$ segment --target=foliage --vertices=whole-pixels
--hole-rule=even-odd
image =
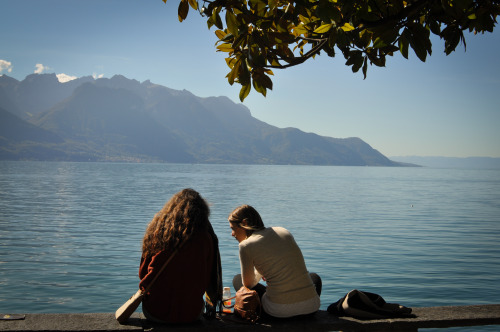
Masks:
[[[500,8],[500,0],[299,0],[295,1],[281,0],[203,0],[203,7],[199,6],[197,0],[180,0],[177,14],[180,21],[186,19],[190,7],[200,12],[207,20],[208,28],[216,27],[217,50],[228,54],[226,61],[230,69],[227,77],[229,84],[241,83],[240,100],[244,100],[252,88],[266,97],[267,89],[272,89],[272,69],[281,69],[297,65],[323,52],[333,58],[339,50],[354,73],[361,70],[366,79],[368,64],[385,67],[387,57],[399,52],[403,57],[408,58],[410,47],[422,62],[432,53],[431,34],[438,36],[444,40],[444,50],[447,55],[454,51],[460,41],[466,46],[464,34],[467,30],[475,34],[493,31]]]

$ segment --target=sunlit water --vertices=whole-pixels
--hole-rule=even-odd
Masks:
[[[226,217],[239,204],[252,204],[261,214],[266,226],[284,226],[291,231],[302,250],[309,270],[319,273],[323,280],[322,310],[353,288],[379,293],[388,301],[414,307],[500,303],[500,170],[473,170],[416,168],[217,165],[8,162],[0,162],[0,313],[113,312],[137,290],[141,241],[146,225],[172,194],[188,186],[196,190],[211,204],[211,221],[219,238],[222,259],[224,284],[229,286],[234,274],[239,272],[237,244],[230,234]],[[475,327],[451,329],[446,331],[478,331]],[[483,327],[480,331],[495,331],[494,327]]]

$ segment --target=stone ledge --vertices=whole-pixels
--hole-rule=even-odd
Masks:
[[[241,331],[250,331],[266,329],[306,330],[323,331],[416,331],[420,328],[441,328],[465,326],[500,325],[500,303],[491,305],[451,306],[419,308],[412,308],[416,318],[404,318],[369,320],[362,320],[346,317],[336,317],[324,311],[320,311],[311,318],[303,319],[275,320],[265,321],[255,325],[242,322],[231,315],[225,315],[220,319],[209,321],[203,320],[194,324],[184,325],[160,325],[148,322],[141,314],[135,312],[126,324],[120,325],[115,319],[113,313],[54,314],[26,314],[25,320],[0,320],[0,331],[9,331],[13,332],[26,331],[38,331],[42,332],[57,331],[101,332],[114,331],[146,331],[151,332],[174,331],[193,331],[203,329],[211,331],[220,331],[234,329]]]
[[[134,313],[126,325],[120,325],[115,319],[113,313],[86,313],[78,314],[26,314],[25,320],[0,320],[0,331],[87,331],[92,332],[103,331],[143,331],[142,319],[138,313]]]

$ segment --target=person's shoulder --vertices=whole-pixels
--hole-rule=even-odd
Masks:
[[[268,228],[259,231],[256,231],[245,239],[239,243],[239,248],[242,249],[249,247],[251,247],[255,245],[261,241],[267,229]]]
[[[240,242],[239,242],[238,246],[241,248],[243,248],[249,246],[256,241],[255,237],[250,236],[248,237]]]
[[[283,227],[281,227],[277,226],[279,227],[274,227],[272,228],[275,234],[280,238],[286,240],[293,240],[294,242],[294,237],[290,231]]]
[[[286,228],[279,226],[274,226],[273,225],[272,230],[275,232],[279,234],[291,234],[290,231],[289,232]]]

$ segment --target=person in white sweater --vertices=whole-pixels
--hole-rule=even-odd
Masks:
[[[256,290],[261,298],[262,306],[265,313],[273,317],[284,318],[312,314],[320,309],[320,297],[322,284],[321,279],[317,274],[308,272],[302,253],[290,232],[282,227],[265,227],[259,214],[254,208],[248,205],[243,205],[236,208],[230,215],[228,219],[233,236],[239,243],[239,251],[241,270],[241,274],[236,275],[233,280],[233,285],[236,291],[243,286]],[[262,279],[266,282],[267,287],[258,282]]]

